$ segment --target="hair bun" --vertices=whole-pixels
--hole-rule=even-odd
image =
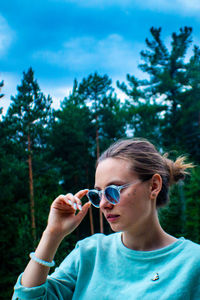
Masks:
[[[180,180],[184,180],[184,179],[187,173],[188,174],[190,173],[186,170],[192,168],[195,166],[191,163],[185,163],[186,159],[186,157],[185,156],[181,156],[176,159],[176,161],[173,161],[167,158],[168,154],[165,154],[163,157],[167,166],[167,168],[169,172],[169,185],[171,185],[178,182]]]

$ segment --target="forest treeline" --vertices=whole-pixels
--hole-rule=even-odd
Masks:
[[[171,35],[171,43],[168,47],[164,42],[161,35],[161,28],[150,28],[151,37],[146,40],[146,48],[141,53],[142,63],[137,67],[144,72],[144,79],[137,78],[132,74],[128,74],[124,82],[117,81],[117,86],[125,95],[126,100],[120,100],[112,85],[112,81],[107,74],[103,75],[96,72],[90,74],[79,82],[74,78],[73,88],[69,96],[64,98],[58,110],[52,109],[52,96],[46,96],[42,92],[31,68],[23,73],[21,82],[17,87],[17,94],[11,97],[11,103],[5,116],[1,112],[0,129],[0,167],[1,241],[0,245],[1,257],[1,299],[7,299],[11,296],[13,286],[19,274],[24,268],[46,225],[50,205],[56,196],[70,192],[74,193],[80,189],[93,187],[94,182],[95,162],[100,153],[110,144],[120,138],[131,137],[142,137],[152,141],[163,154],[167,152],[172,159],[180,155],[187,155],[188,161],[193,162],[196,166],[184,182],[177,185],[172,189],[168,206],[159,211],[161,223],[169,233],[178,237],[183,236],[199,243],[200,239],[200,122],[200,50],[198,45],[194,45],[192,41],[192,28],[186,27]],[[109,229],[98,209],[92,208],[87,216],[77,230],[64,240],[56,256],[57,265],[74,246],[77,240],[97,232],[110,233]],[[4,81],[0,83],[1,91],[0,98],[3,97]]]

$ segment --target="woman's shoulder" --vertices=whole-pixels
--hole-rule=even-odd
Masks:
[[[182,241],[183,239],[185,245],[188,250],[190,249],[190,250],[195,252],[196,254],[196,250],[198,253],[200,250],[200,245],[198,243],[194,242],[191,240],[186,238],[182,238]]]
[[[191,241],[193,240],[185,239],[184,237],[185,246],[188,251],[190,251],[195,254],[197,253],[199,257],[200,249],[200,245],[195,242]]]
[[[182,238],[183,241],[182,254],[184,260],[192,262],[190,261],[192,261],[198,265],[199,268],[200,266],[200,245],[188,239]]]

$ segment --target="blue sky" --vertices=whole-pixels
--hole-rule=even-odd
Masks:
[[[200,45],[200,0],[148,0],[144,1],[138,0],[36,0],[15,0],[13,1],[1,1],[0,18],[0,80],[4,80],[5,85],[2,91],[6,96],[0,101],[5,111],[9,104],[10,95],[16,95],[16,87],[21,81],[23,72],[32,66],[41,89],[46,94],[50,94],[54,101],[54,107],[58,108],[61,100],[68,95],[75,77],[80,81],[92,72],[96,71],[103,75],[108,74],[115,84],[116,80],[125,81],[127,72],[136,76],[144,76],[137,67],[140,61],[140,51],[145,49],[145,38],[150,37],[149,30],[151,26],[162,27],[162,37],[169,46],[172,32],[178,32],[180,27],[189,26],[193,27],[193,40],[195,44]]]

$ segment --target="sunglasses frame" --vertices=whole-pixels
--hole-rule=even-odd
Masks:
[[[89,190],[87,194],[86,194],[89,200],[92,204],[94,207],[98,208],[100,207],[100,203],[102,198],[102,195],[104,195],[107,201],[112,204],[115,205],[119,203],[120,201],[120,194],[121,190],[126,188],[129,187],[129,186],[137,183],[141,181],[139,180],[135,180],[134,182],[128,183],[120,186],[114,185],[110,185],[106,187],[104,188],[106,189],[101,190],[93,189]],[[119,194],[119,201],[118,201],[115,203],[114,203],[110,201],[109,200],[106,196],[105,192],[107,188],[111,188],[116,189]],[[99,200],[99,205],[95,205],[91,200],[89,194],[91,192],[95,193],[99,196],[100,202]]]

